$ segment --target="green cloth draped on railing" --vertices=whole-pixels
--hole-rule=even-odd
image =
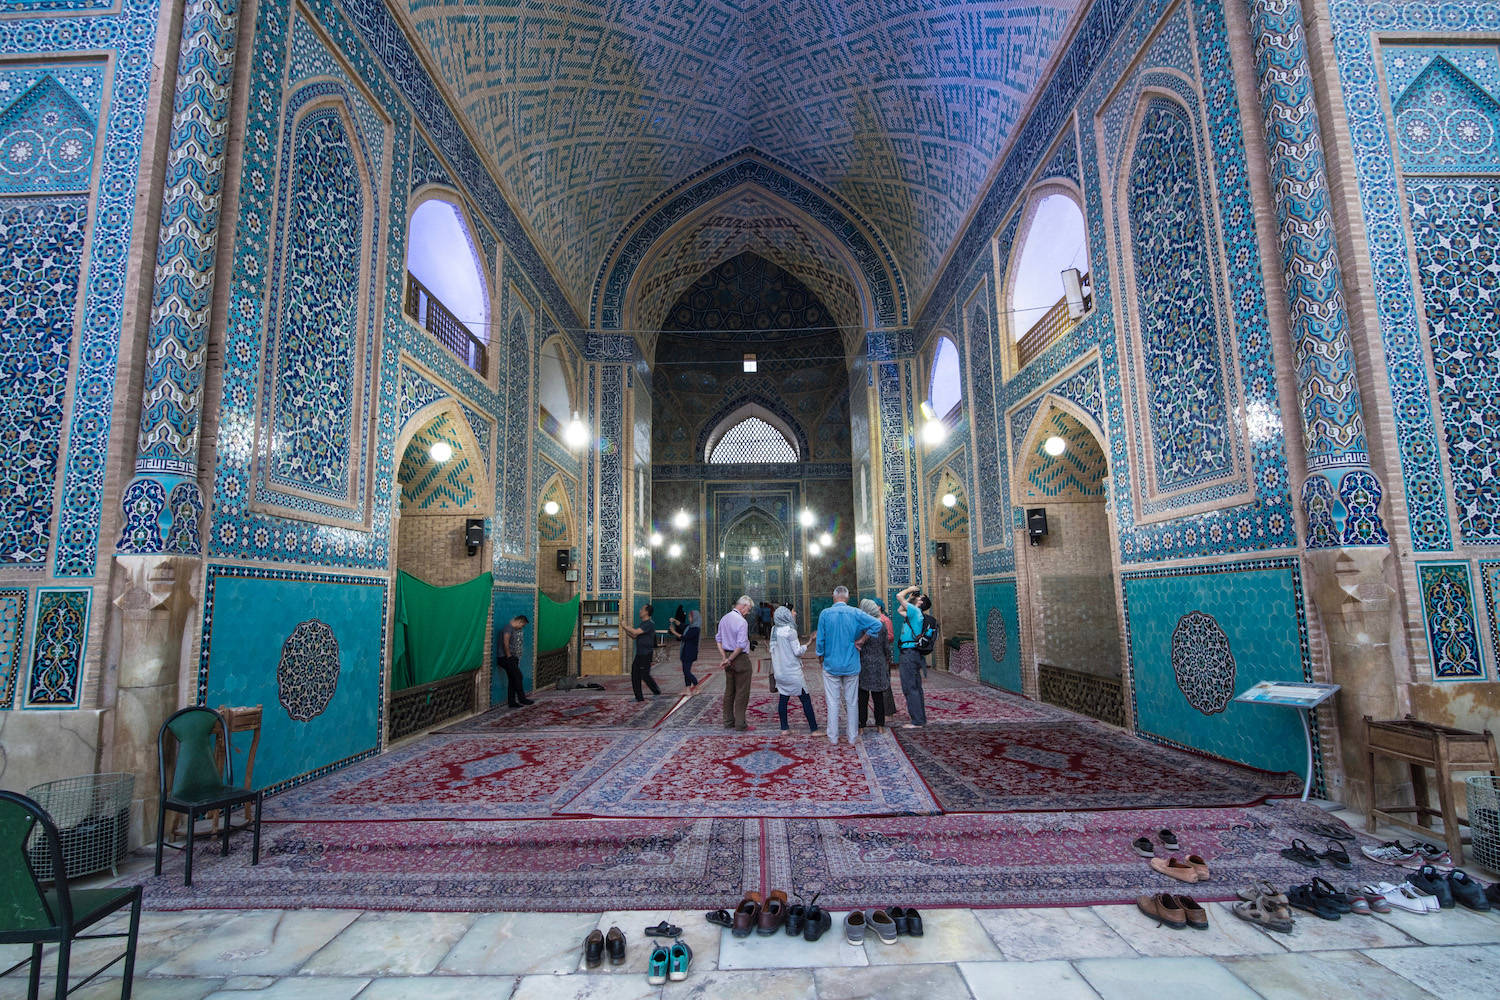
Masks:
[[[428,683],[483,666],[484,633],[493,591],[492,573],[486,572],[465,583],[449,587],[434,587],[404,572],[397,573],[392,665],[392,691]]]
[[[565,602],[559,603],[538,592],[537,652],[541,654],[555,651],[566,647],[576,631],[581,597],[576,596]]]

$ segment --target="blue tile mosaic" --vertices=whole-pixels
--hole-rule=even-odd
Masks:
[[[1465,562],[1417,563],[1417,574],[1432,661],[1432,672],[1434,680],[1485,679],[1485,673],[1470,566]]]
[[[1135,724],[1140,735],[1273,771],[1306,772],[1303,728],[1294,708],[1230,702],[1225,695],[1236,694],[1264,680],[1305,681],[1313,680],[1301,576],[1296,559],[1271,559],[1219,565],[1125,573],[1122,577]],[[1320,756],[1315,743],[1315,789],[1321,783]]]
[[[982,681],[1017,693],[1022,693],[1020,626],[1016,582],[1014,578],[975,583],[975,619],[979,626],[979,676]]]
[[[87,644],[92,590],[85,588],[62,588],[40,587],[37,592],[34,632],[31,641],[31,657],[24,704],[26,708],[75,708],[80,706],[83,663]]]
[[[205,602],[196,698],[199,705],[263,705],[262,737],[256,758],[256,786],[275,790],[376,751],[382,740],[385,694],[387,579],[209,564],[205,579]]]
[[[1483,588],[1483,602],[1489,624],[1489,647],[1492,663],[1496,664],[1496,669],[1500,671],[1500,560],[1482,560],[1477,564]]]
[[[22,676],[24,643],[29,593],[27,588],[0,588],[0,710],[7,710],[11,708]]]
[[[97,122],[50,72],[42,72],[38,80],[0,112],[0,194],[35,194],[86,189],[91,181],[97,135]],[[104,67],[98,64],[91,73],[102,77]]]

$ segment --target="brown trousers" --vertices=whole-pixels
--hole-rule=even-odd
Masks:
[[[752,666],[749,656],[744,652],[739,652],[733,657],[725,671],[725,692],[723,698],[723,718],[725,727],[743,730],[747,728],[746,715],[751,688]]]

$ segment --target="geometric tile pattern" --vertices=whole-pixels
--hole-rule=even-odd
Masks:
[[[969,527],[969,508],[964,485],[950,468],[946,467],[929,477],[930,489],[929,498],[934,500],[936,520],[933,533],[947,535],[967,535]],[[948,493],[954,494],[955,502],[952,507],[944,505],[942,498]]]
[[[473,444],[466,447],[467,435],[457,431],[450,412],[444,411],[437,414],[413,436],[402,457],[396,477],[402,488],[401,510],[467,510],[473,507],[481,485],[476,482],[475,472],[478,467],[472,458]],[[444,442],[452,449],[451,457],[441,463],[434,460],[429,452],[437,442]]]
[[[584,298],[614,236],[623,230],[633,210],[714,161],[748,145],[764,151],[833,189],[887,237],[911,289],[923,290],[983,187],[1074,7],[1070,0],[1006,1],[915,8],[905,0],[872,0],[853,6],[832,0],[780,0],[752,6],[734,0],[664,3],[637,0],[611,5],[567,3],[545,7],[513,0],[487,0],[460,8],[435,0],[407,0],[417,36],[494,157],[500,173],[577,301]]]
[[[1478,565],[1479,572],[1483,587],[1483,601],[1489,624],[1489,646],[1492,662],[1496,664],[1496,668],[1500,671],[1500,560],[1481,560]]]
[[[1145,405],[1154,443],[1150,465],[1158,493],[1218,478],[1233,471],[1234,458],[1223,372],[1222,340],[1210,293],[1213,286],[1203,214],[1203,200],[1194,155],[1191,123],[1183,109],[1165,98],[1152,98],[1144,114],[1133,155],[1129,189],[1131,233],[1141,324],[1140,338],[1146,389]]]
[[[53,501],[74,330],[74,317],[88,212],[87,198],[79,196],[56,196],[39,198],[10,198],[0,201],[0,269],[8,278],[0,288],[0,563],[40,569],[45,562],[52,529]]]
[[[1395,105],[1397,147],[1403,169],[1409,172],[1430,171],[1452,173],[1493,170],[1500,166],[1500,143],[1497,139],[1497,129],[1500,125],[1500,103],[1442,55],[1432,53],[1430,63],[1400,96]],[[1406,52],[1386,52],[1386,64],[1406,57]],[[1474,64],[1449,50],[1455,60],[1467,65]],[[1413,57],[1430,54],[1417,49]]]
[[[542,542],[551,543],[568,539],[571,535],[571,517],[572,503],[564,484],[564,478],[556,474],[546,485],[540,498],[540,504],[555,503],[559,506],[556,514],[549,514],[542,510],[539,522],[539,534]]]
[[[35,628],[31,649],[31,662],[25,703],[26,707],[75,707],[79,704],[81,675],[88,630],[91,589],[38,588]]]
[[[1095,499],[1102,500],[1105,494],[1101,479],[1108,473],[1108,463],[1099,443],[1083,424],[1063,410],[1053,409],[1046,414],[1034,440],[1032,451],[1023,464],[1026,478],[1024,500],[1068,499],[1081,500]],[[1045,443],[1052,437],[1062,438],[1067,447],[1058,457],[1046,452]]]
[[[1383,93],[1376,49],[1387,48],[1378,36],[1406,32],[1431,33],[1439,24],[1444,35],[1491,34],[1500,26],[1500,16],[1493,7],[1442,0],[1426,0],[1395,5],[1340,2],[1330,4],[1332,36],[1355,173],[1370,261],[1369,300],[1376,305],[1388,379],[1412,545],[1417,552],[1447,551],[1453,544],[1438,429],[1427,361],[1427,342],[1419,323],[1411,245],[1407,237],[1407,205],[1402,198],[1390,151],[1399,147],[1388,124],[1395,115],[1392,106],[1421,69],[1439,54],[1493,96],[1495,73],[1482,68],[1496,65],[1493,46],[1448,44],[1422,56],[1405,44],[1386,64],[1391,92]]]
[[[0,113],[0,194],[30,194],[55,191],[75,191],[87,188],[92,178],[91,168],[94,160],[97,124],[51,74],[44,74],[35,84]]]
[[[1500,243],[1500,178],[1446,179],[1407,178],[1408,203],[1437,386],[1436,398],[1443,426],[1459,535],[1466,544],[1500,544],[1500,405],[1496,404],[1500,378],[1500,333],[1494,319],[1500,298],[1500,265],[1494,250]]]
[[[1437,680],[1484,678],[1485,674],[1479,638],[1473,589],[1469,566],[1466,562],[1418,563],[1418,579],[1431,654],[1433,677]]]
[[[1366,465],[1368,460],[1352,344],[1349,334],[1324,159],[1303,26],[1301,0],[1251,0],[1250,8],[1258,77],[1290,313],[1308,466],[1313,471],[1332,466]]]
[[[1172,634],[1171,645],[1171,659],[1177,685],[1191,706],[1206,715],[1212,715],[1223,711],[1235,693],[1235,662],[1226,634],[1212,616],[1194,610],[1180,619]]]
[[[25,588],[0,588],[0,710],[7,710],[11,708],[20,673],[29,591]]]
[[[306,722],[319,715],[326,709],[336,690],[340,669],[339,647],[335,636],[330,626],[316,618],[299,623],[284,643],[277,669],[277,680],[280,704],[293,721]]]

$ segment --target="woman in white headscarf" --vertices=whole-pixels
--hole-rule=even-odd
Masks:
[[[806,653],[807,645],[799,642],[795,621],[795,612],[787,607],[777,607],[774,613],[774,626],[771,633],[770,642],[773,677],[778,694],[778,711],[782,734],[789,734],[788,705],[791,697],[798,697],[812,733],[817,733],[817,722],[811,699],[806,689],[800,657]]]

